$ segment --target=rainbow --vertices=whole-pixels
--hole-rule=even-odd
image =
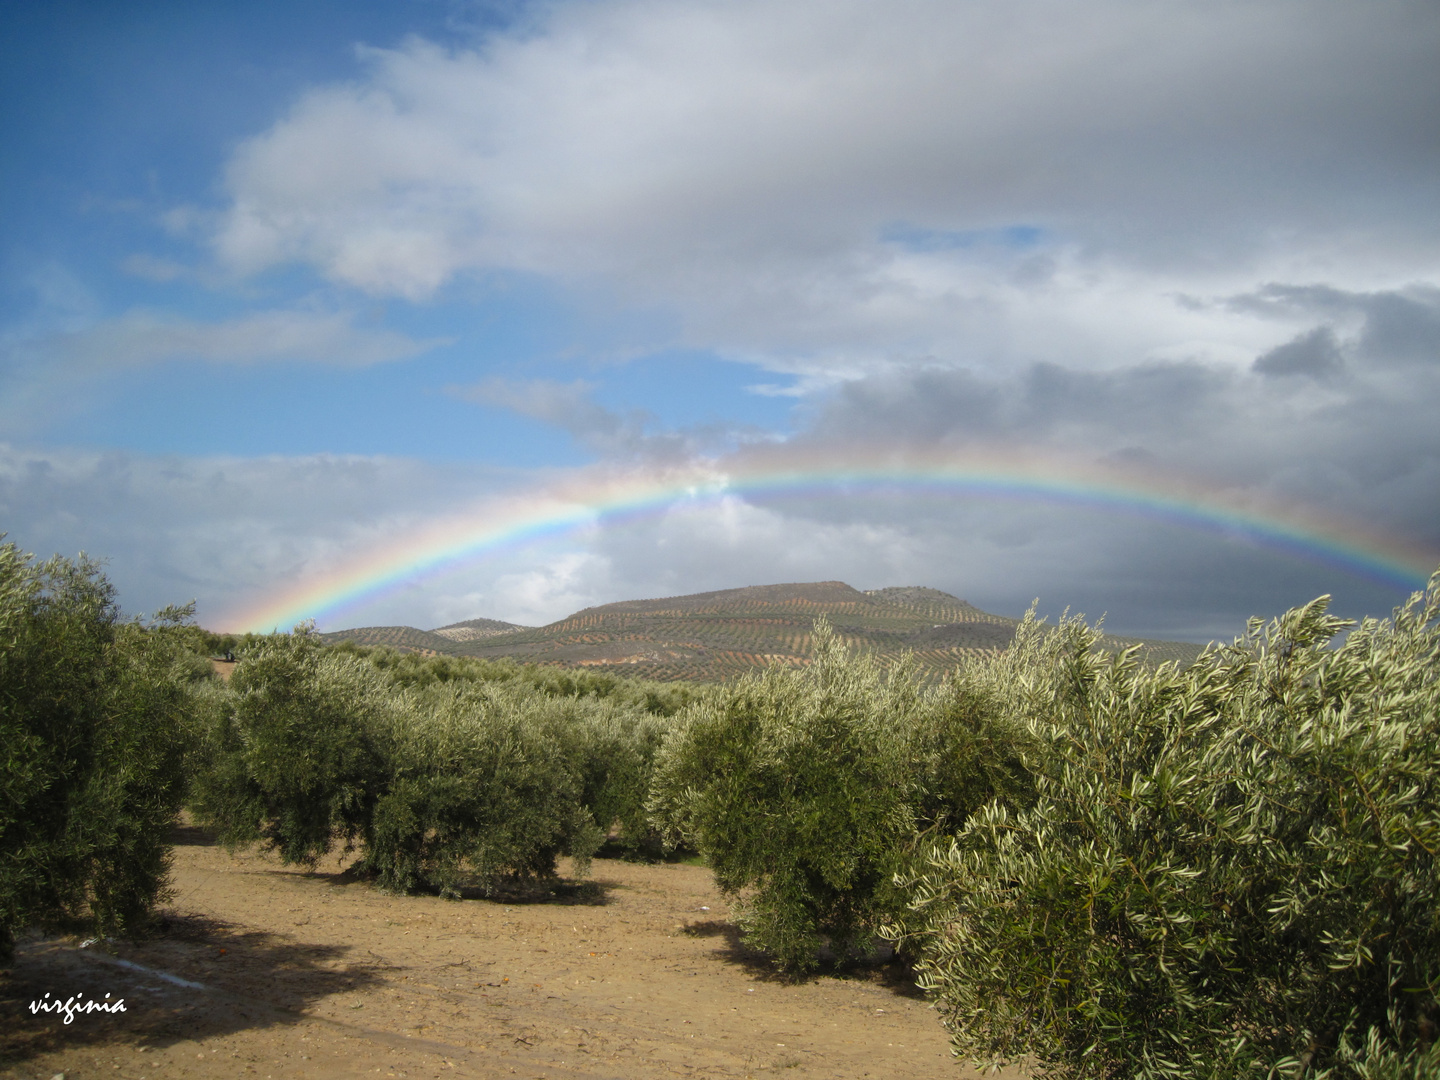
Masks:
[[[1229,536],[1243,536],[1253,543],[1407,590],[1422,587],[1440,554],[1302,505],[1206,486],[1192,477],[1045,459],[1021,454],[886,458],[878,454],[821,460],[784,448],[741,455],[722,464],[630,470],[583,469],[533,491],[492,499],[359,552],[288,583],[223,618],[224,625],[265,632],[310,619],[327,622],[430,577],[463,567],[481,558],[549,539],[607,527],[678,508],[711,505],[727,498],[767,501],[844,494],[848,497],[898,494],[944,500],[1007,500],[1067,506],[1141,518]]]

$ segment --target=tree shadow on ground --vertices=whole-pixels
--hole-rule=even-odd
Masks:
[[[505,880],[495,884],[484,885],[462,879],[448,899],[460,901],[482,901],[512,905],[607,906],[615,883],[586,879],[558,877]],[[277,867],[260,872],[277,876],[297,876],[335,887],[361,886],[383,892],[372,876],[352,866],[335,872]],[[409,894],[420,896],[445,896],[439,887],[421,885]]]
[[[924,1000],[926,992],[916,984],[913,971],[887,946],[879,946],[868,955],[852,954],[837,963],[832,953],[822,952],[820,969],[806,974],[786,973],[764,952],[745,943],[741,929],[727,920],[713,919],[687,923],[681,932],[693,937],[719,939],[721,943],[715,954],[725,963],[741,968],[758,981],[789,984],[805,982],[822,977],[864,982],[882,986],[899,996]]]
[[[606,906],[616,884],[593,879],[567,877],[562,873],[551,876],[518,877],[484,885],[478,878],[460,877],[448,899],[472,901],[476,900],[515,905],[550,904],[561,906]],[[251,851],[274,860],[268,867],[250,872],[275,877],[300,877],[337,888],[359,886],[384,891],[376,882],[376,876],[366,869],[363,858],[352,850],[330,855],[325,861],[333,861],[334,871],[297,864],[284,865],[272,854],[255,845]],[[433,896],[445,895],[438,886],[421,884],[410,895]],[[179,830],[198,834],[199,838],[187,841],[198,846],[216,842],[199,829]]]
[[[172,845],[181,847],[198,846],[214,846],[216,842],[214,835],[202,827],[197,825],[186,823],[175,824],[168,839]]]
[[[82,949],[74,938],[28,937],[17,944],[14,966],[0,974],[0,1066],[13,1065],[41,1053],[122,1043],[161,1049],[178,1042],[231,1034],[245,1029],[307,1022],[306,1010],[323,998],[374,987],[391,967],[358,946],[313,945],[263,931],[241,928],[207,917],[170,911],[162,913],[155,934],[140,943],[99,942]],[[80,1013],[67,1025],[62,1014],[30,1008],[48,993],[51,1000],[124,1000],[124,1012]]]

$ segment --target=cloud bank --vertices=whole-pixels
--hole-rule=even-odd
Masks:
[[[364,52],[365,74],[354,83],[316,88],[283,119],[236,150],[225,179],[231,199],[212,238],[219,260],[241,273],[297,262],[369,294],[422,299],[464,273],[505,267],[550,276],[625,303],[666,304],[679,314],[682,339],[780,367],[854,372],[856,364],[930,354],[975,364],[1058,357],[1095,367],[1180,350],[1233,362],[1280,344],[1253,322],[1176,303],[1177,292],[1213,293],[1276,281],[1390,288],[1435,272],[1440,141],[1424,135],[1440,105],[1433,64],[1440,51],[1440,22],[1425,2],[1135,2],[963,4],[910,0],[881,8],[857,1],[724,4],[637,1],[548,7],[525,32],[491,37],[476,49],[448,49],[419,40]]]

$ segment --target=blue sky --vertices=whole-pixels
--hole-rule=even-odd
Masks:
[[[569,440],[533,420],[446,393],[482,373],[567,380],[604,370],[598,400],[617,408],[644,409],[670,425],[718,422],[735,415],[773,427],[785,424],[790,401],[746,393],[755,372],[696,349],[629,350],[628,336],[650,337],[663,312],[589,312],[544,277],[501,271],[453,284],[416,305],[397,298],[347,295],[303,267],[287,266],[240,281],[201,281],[194,242],[166,228],[163,216],[178,207],[213,213],[226,205],[218,180],[235,145],[265,128],[309,88],[361,75],[357,47],[415,36],[464,46],[515,20],[507,5],[468,6],[417,0],[398,4],[55,4],[16,11],[4,54],[6,154],[4,228],[9,244],[3,314],[9,325],[59,330],[140,311],[159,317],[221,321],[299,304],[349,313],[364,330],[387,330],[414,340],[413,356],[363,369],[295,364],[197,364],[185,352],[129,370],[94,372],[39,413],[11,423],[37,445],[82,445],[155,453],[263,455],[325,453],[413,455],[443,459],[502,458],[515,465],[575,465],[587,458]]]
[[[814,462],[827,454],[1039,456],[1065,467],[1132,469],[1237,504],[1365,528],[1383,548],[1440,551],[1440,138],[1436,135],[1440,18],[1430,3],[1100,1],[1082,13],[1059,0],[751,3],[641,0],[491,4],[414,0],[402,3],[52,3],[9,6],[0,30],[0,529],[29,551],[103,554],[131,612],[194,596],[214,624],[258,594],[300,583],[446,515],[602,470],[723,472],[757,447]],[[1114,630],[1204,639],[1325,591],[1347,612],[1384,614],[1404,593],[1354,570],[1091,512],[949,501],[928,505],[838,498],[827,508],[781,500],[497,553],[356,616],[425,626],[480,615],[540,623],[606,601],[792,579],[935,585],[1013,615],[1038,593],[1048,607],[1107,611]]]

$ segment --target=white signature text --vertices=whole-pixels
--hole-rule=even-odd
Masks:
[[[72,1022],[76,1014],[96,1012],[117,1013],[126,1011],[123,997],[110,1000],[111,995],[107,992],[104,1000],[93,999],[85,1000],[85,993],[73,995],[68,1000],[52,999],[48,991],[42,999],[31,1002],[29,1007],[32,1014],[43,1012],[64,1013],[64,1023],[68,1025]]]

